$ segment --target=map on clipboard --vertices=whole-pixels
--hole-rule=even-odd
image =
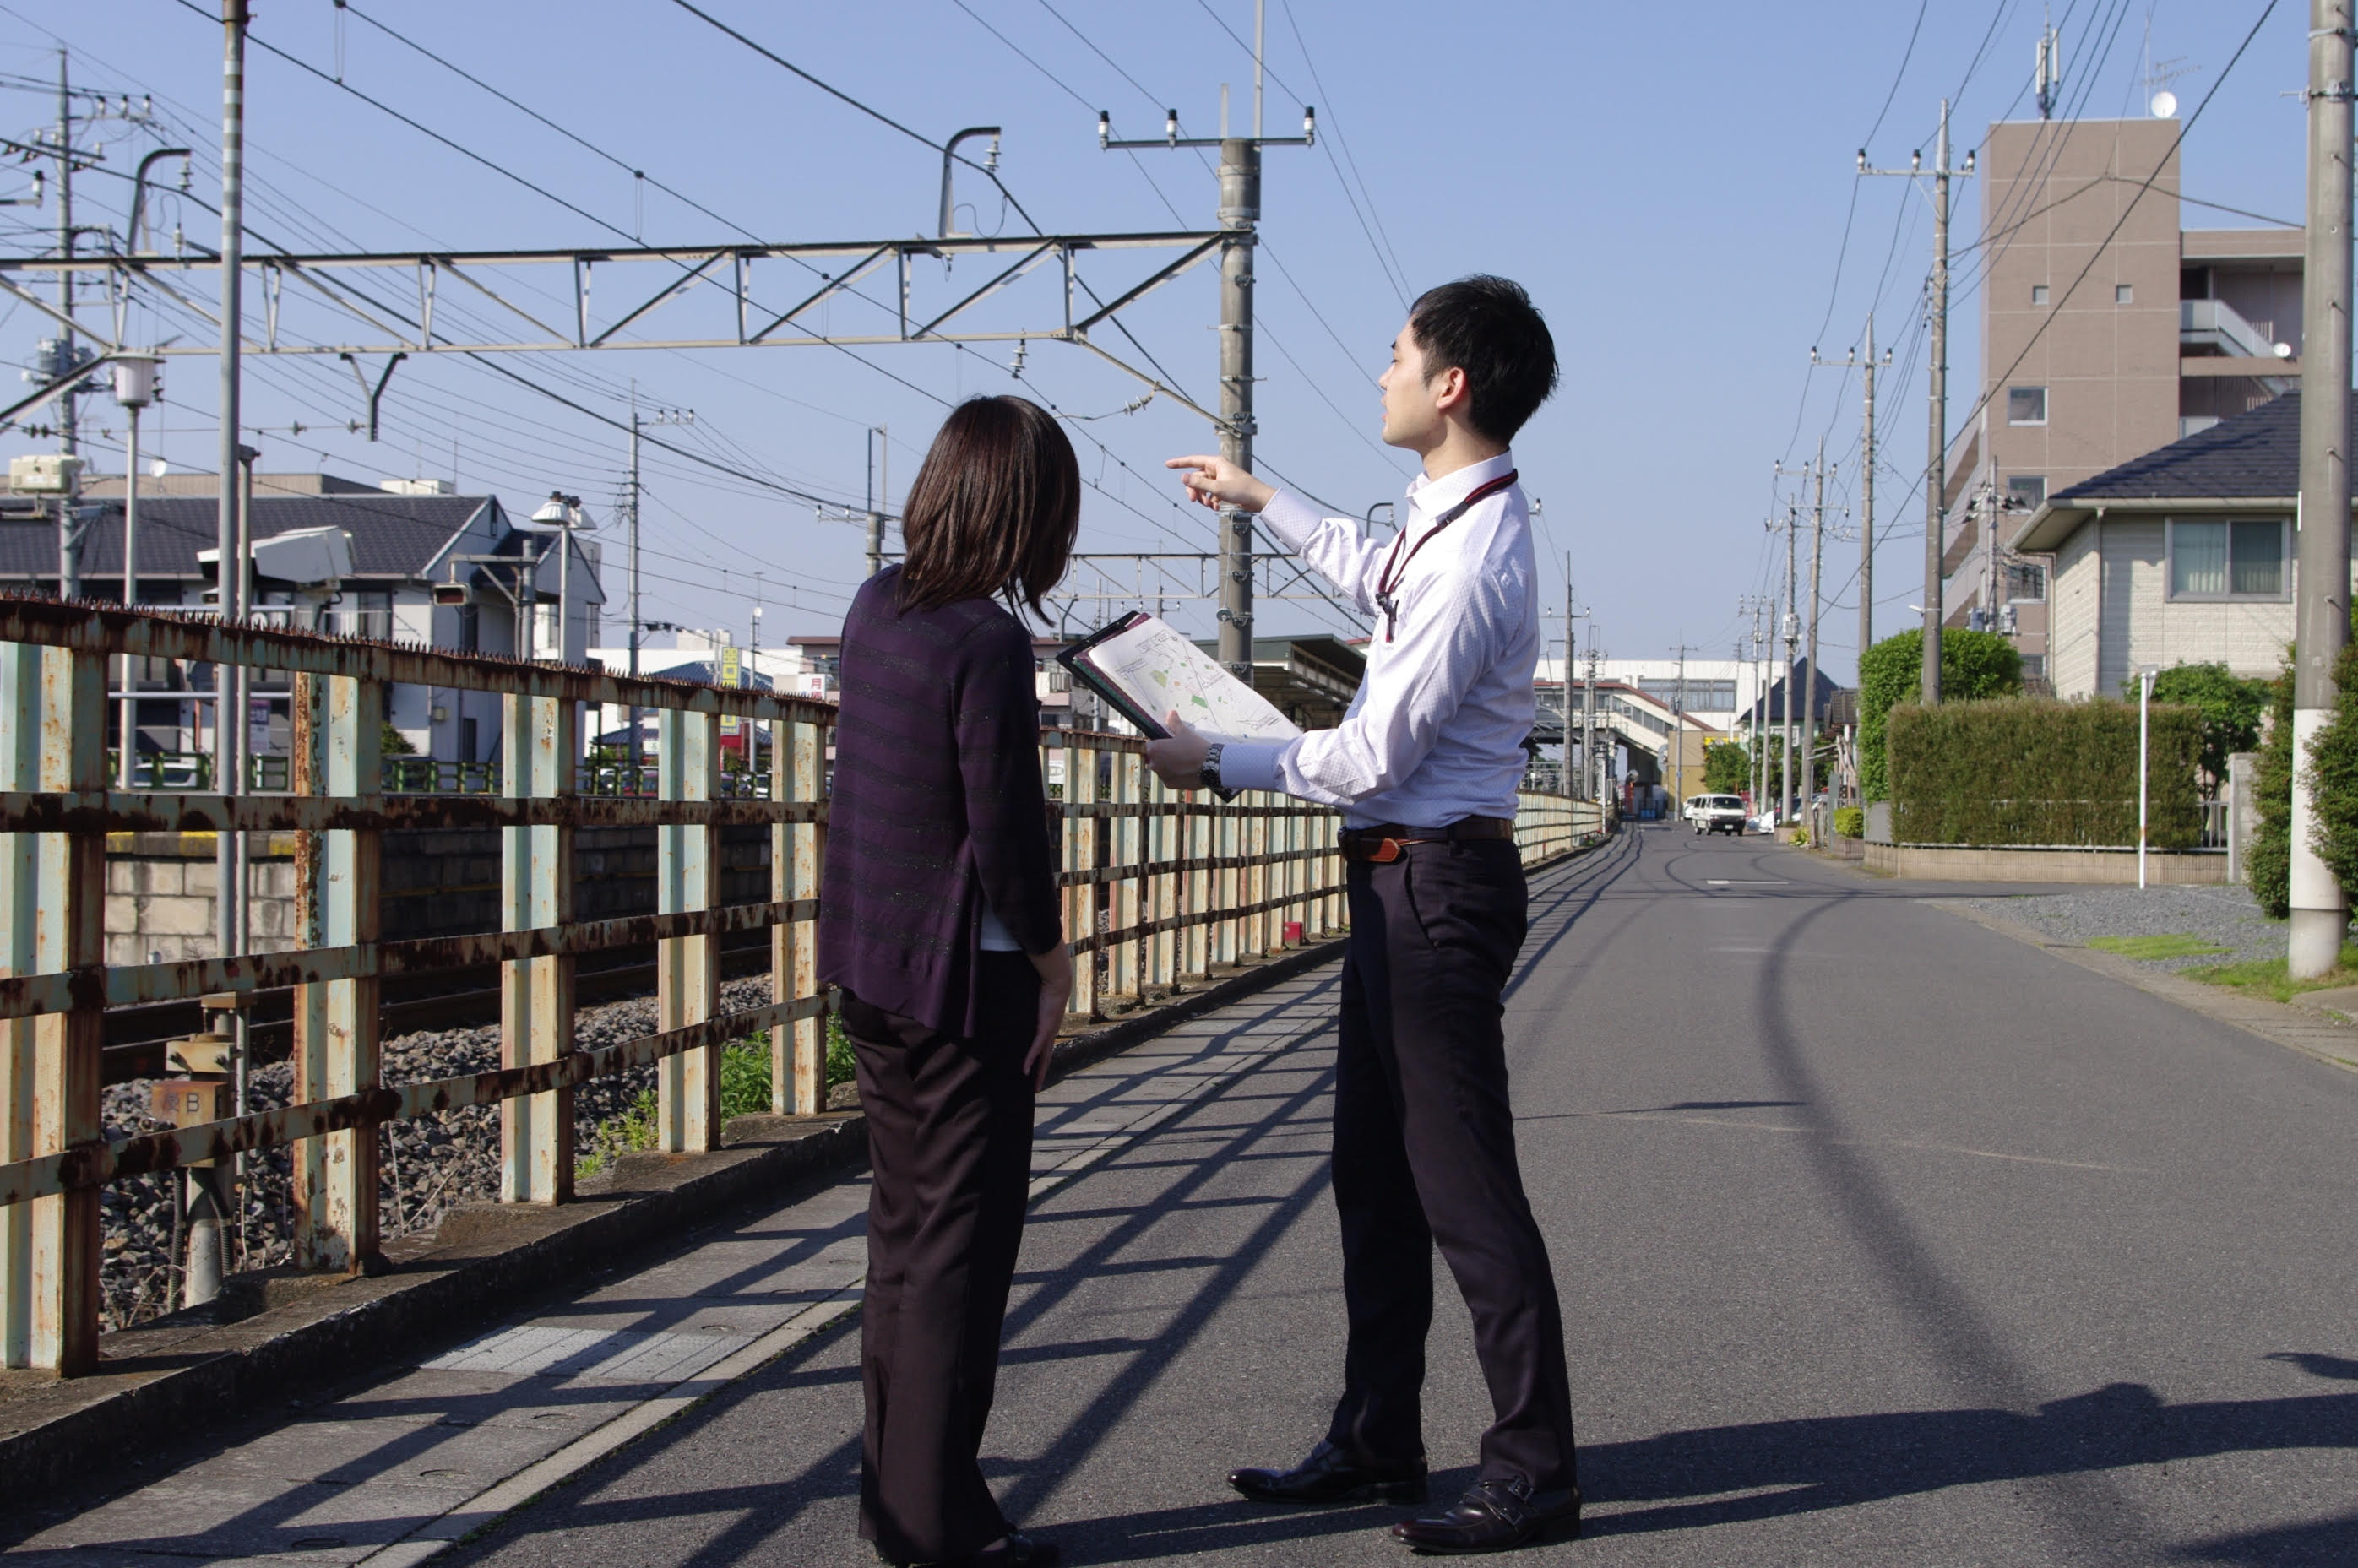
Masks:
[[[1059,654],[1059,662],[1107,699],[1149,738],[1165,738],[1164,715],[1175,710],[1189,726],[1214,741],[1289,740],[1302,733],[1277,708],[1158,616],[1130,611]]]

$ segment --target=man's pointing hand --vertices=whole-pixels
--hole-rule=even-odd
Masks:
[[[1208,507],[1232,506],[1255,514],[1264,510],[1275,493],[1271,487],[1255,478],[1241,467],[1217,456],[1194,455],[1166,460],[1166,469],[1185,470],[1182,480],[1192,500]]]

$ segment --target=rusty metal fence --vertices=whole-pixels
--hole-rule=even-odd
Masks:
[[[832,705],[772,695],[52,600],[0,597],[0,1362],[84,1374],[97,1366],[103,1258],[99,1193],[110,1182],[291,1145],[293,1259],[312,1270],[362,1271],[379,1256],[379,1126],[469,1106],[500,1108],[500,1200],[561,1204],[573,1193],[575,1088],[604,1075],[654,1068],[658,1147],[690,1153],[720,1146],[722,1047],[766,1033],[773,1111],[811,1112],[824,1106],[827,1000],[816,981],[816,931]],[[1066,926],[1078,957],[1074,1014],[1098,1019],[1160,998],[1227,965],[1330,935],[1345,923],[1334,812],[1269,795],[1225,805],[1165,790],[1143,766],[1142,741],[1050,730],[1042,757],[1061,821]],[[107,832],[297,833],[297,951],[111,968],[103,961]],[[159,1132],[111,1138],[101,1120],[101,1056],[106,1008],[287,987],[296,994],[291,1104]],[[107,769],[109,659],[124,654],[284,671],[293,678],[294,741],[287,794],[231,795],[112,789]],[[399,942],[379,940],[380,837],[389,829],[471,827],[503,830],[503,930]],[[500,1067],[402,1085],[381,1081],[379,986],[387,978],[490,962],[501,965]],[[492,692],[503,702],[500,793],[388,793],[378,744],[388,683]],[[659,957],[657,1032],[594,1050],[575,1047],[573,966],[579,955],[654,941]],[[573,919],[574,834],[590,827],[652,827],[657,838],[657,913],[588,923]],[[660,715],[657,797],[592,794],[580,763],[579,710],[590,703],[640,706]],[[719,829],[767,824],[772,834],[770,901],[725,906],[719,898]],[[1527,863],[1555,858],[1599,829],[1593,804],[1527,795],[1517,831]],[[720,941],[732,934],[768,930],[773,998],[766,1005],[720,1011]],[[723,716],[769,726],[772,762],[760,795],[726,789],[719,741]]]

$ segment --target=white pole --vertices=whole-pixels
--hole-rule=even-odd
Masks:
[[[2149,703],[2156,673],[2149,667],[2140,670],[2138,835],[2138,885],[2141,891],[2147,886],[2147,859],[2149,756]]]

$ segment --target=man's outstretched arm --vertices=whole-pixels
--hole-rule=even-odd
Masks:
[[[1231,461],[1213,456],[1196,455],[1166,460],[1166,468],[1184,470],[1183,481],[1191,498],[1206,507],[1232,506],[1260,515],[1272,531],[1314,569],[1350,597],[1363,614],[1375,611],[1376,579],[1383,546],[1362,538],[1356,519],[1323,517],[1314,507],[1291,493],[1278,492]]]

